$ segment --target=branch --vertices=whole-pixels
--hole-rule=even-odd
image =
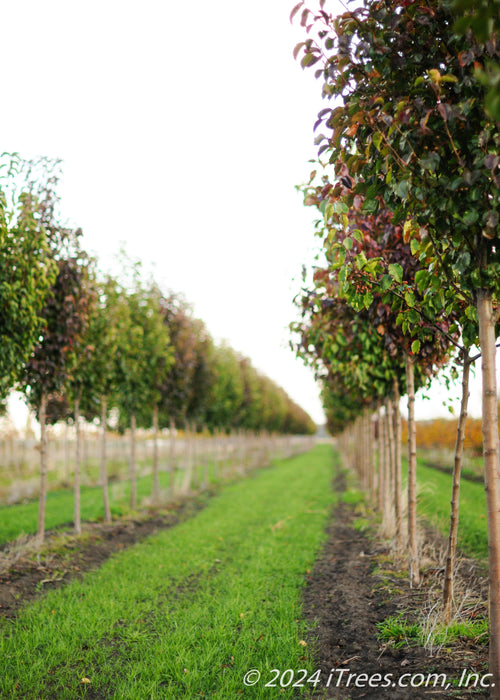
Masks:
[[[448,333],[444,331],[433,321],[418,307],[411,307],[415,309],[422,319],[442,335],[461,352],[465,353],[466,352],[465,348],[461,345]],[[396,290],[390,287],[385,290],[380,290],[380,293],[388,292],[406,303],[405,297]],[[358,271],[373,283],[380,287],[380,284],[367,275],[361,270]],[[386,266],[387,266],[387,262],[383,261]]]
[[[438,259],[442,269],[445,274],[452,289],[460,296],[461,296],[471,303],[472,303],[472,299],[467,297],[461,289],[457,287],[455,283],[451,277],[443,258],[441,254],[438,250],[434,239],[432,235],[427,228],[427,232],[429,236],[435,253]]]

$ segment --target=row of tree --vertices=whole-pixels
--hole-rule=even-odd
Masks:
[[[490,669],[495,677],[494,697],[500,697],[500,484],[495,347],[499,332],[500,246],[500,131],[497,76],[500,52],[497,40],[498,19],[467,0],[366,0],[353,11],[334,17],[323,0],[316,11],[299,2],[293,10],[308,34],[294,51],[304,67],[313,66],[328,105],[321,110],[316,123],[318,152],[317,166],[302,189],[306,205],[318,208],[317,233],[324,242],[325,262],[315,270],[313,285],[301,295],[302,322],[295,324],[297,353],[314,366],[323,383],[323,393],[331,431],[337,434],[354,425],[391,432],[399,423],[389,419],[401,393],[408,395],[408,544],[410,581],[419,583],[416,531],[416,445],[413,409],[416,388],[423,386],[445,366],[451,379],[462,372],[462,407],[457,433],[449,554],[452,559],[456,539],[461,458],[467,409],[469,368],[481,353],[483,389],[483,451],[489,535],[490,600]],[[379,466],[378,493],[389,487],[379,506],[399,509],[400,464],[386,472]],[[368,423],[360,417],[376,410],[377,419]]]
[[[106,519],[111,519],[107,489],[105,436],[110,414],[117,416],[117,429],[131,428],[131,453],[132,508],[136,507],[135,427],[152,427],[155,434],[164,426],[229,431],[233,429],[294,433],[312,433],[316,429],[311,419],[280,387],[253,367],[250,361],[225,344],[216,345],[201,320],[193,318],[186,302],[177,293],[164,293],[152,278],[144,281],[139,264],[124,260],[120,277],[100,274],[95,261],[81,247],[81,231],[59,223],[57,188],[60,175],[59,163],[43,159],[28,163],[16,156],[4,156],[0,163],[0,334],[2,349],[0,356],[0,397],[3,401],[13,386],[22,390],[41,425],[41,470],[38,536],[43,540],[47,483],[46,423],[71,418],[77,427],[75,479],[75,524],[79,530],[79,419],[100,420],[103,433],[102,481]]]

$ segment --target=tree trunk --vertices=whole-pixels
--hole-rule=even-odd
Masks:
[[[459,516],[460,477],[461,473],[465,432],[469,394],[470,358],[468,354],[464,356],[462,376],[462,385],[461,408],[457,429],[455,449],[451,505],[450,522],[444,588],[443,592],[444,620],[446,624],[450,623],[452,606],[453,588],[453,573],[455,561]]]
[[[192,421],[192,449],[193,471],[193,486],[196,490],[200,483],[198,459],[197,429],[196,421]]]
[[[396,528],[396,541],[398,549],[403,547],[403,528],[402,505],[401,480],[401,462],[402,452],[401,448],[402,436],[401,416],[399,404],[400,400],[399,385],[397,380],[394,381],[394,420],[395,464],[395,506]]]
[[[46,414],[47,396],[44,391],[41,396],[39,411],[40,435],[40,484],[39,503],[37,533],[37,540],[39,546],[44,542],[45,526],[46,499],[47,491],[47,449],[46,426]]]
[[[207,429],[205,425],[203,428],[203,488],[205,491],[208,487],[209,481],[209,472],[210,446],[211,442],[209,437],[207,437]]]
[[[80,492],[80,410],[80,398],[76,397],[74,403],[75,438],[75,453],[74,476],[74,527],[76,535],[81,533],[81,515]]]
[[[393,502],[393,477],[393,464],[391,444],[391,437],[389,429],[391,419],[390,412],[390,401],[386,399],[385,406],[385,414],[383,418],[384,426],[384,486],[383,503],[382,528],[385,536],[392,538],[394,531]]]
[[[110,509],[107,470],[106,439],[107,401],[107,397],[101,397],[101,449],[100,472],[101,485],[103,492],[104,516],[106,522],[111,523],[111,513]]]
[[[155,505],[158,505],[160,500],[159,468],[158,439],[158,407],[156,404],[153,409],[153,473],[152,496],[152,500]]]
[[[65,481],[69,486],[70,480],[70,457],[69,434],[69,424],[66,420],[65,430],[64,445],[64,452],[65,474]]]
[[[378,455],[378,424],[379,418],[378,411],[373,414],[372,437],[372,454],[371,458],[372,464],[371,491],[371,499],[375,505],[377,497],[378,465],[379,460]]]
[[[182,487],[182,492],[187,495],[190,492],[192,484],[193,460],[193,444],[192,427],[186,419],[185,424],[185,443],[184,466],[184,477]]]
[[[130,451],[129,472],[131,487],[131,509],[136,511],[137,505],[137,485],[136,462],[136,420],[135,413],[131,413],[130,420],[131,423],[130,428]]]
[[[414,361],[410,355],[406,353],[406,378],[408,398],[408,533],[409,577],[410,586],[419,585],[420,579],[418,553],[417,530],[416,476],[417,460],[416,444],[415,401],[414,374]]]
[[[173,417],[170,418],[169,439],[170,450],[169,459],[170,483],[170,499],[173,499],[175,491],[175,421]]]
[[[379,404],[378,413],[378,432],[379,454],[378,485],[378,510],[382,515],[384,511],[385,475],[385,439],[384,418],[382,414],[382,408]]]
[[[491,293],[486,290],[478,290],[476,304],[479,322],[479,335],[482,363],[482,424],[484,471],[488,525],[489,575],[489,637],[490,641],[489,654],[489,670],[493,675],[494,688],[491,697],[500,698],[500,495],[499,450],[497,396],[496,375],[496,344],[495,323]]]
[[[391,511],[394,511],[395,499],[395,483],[396,479],[395,470],[395,456],[394,433],[394,412],[392,399],[388,398],[386,401],[386,425],[388,441],[387,439],[390,468],[390,477],[391,507]]]

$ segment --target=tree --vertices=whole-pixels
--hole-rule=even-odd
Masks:
[[[79,255],[78,244],[78,233],[66,230],[62,231],[62,244],[66,250],[56,256],[57,274],[42,312],[43,323],[38,342],[25,366],[21,383],[29,404],[37,413],[41,431],[40,452],[40,486],[37,536],[39,543],[43,542],[45,529],[45,506],[47,486],[46,435],[45,431],[47,403],[50,395],[60,393],[70,378],[78,342],[84,331],[87,298],[84,290],[83,279],[85,268]]]
[[[207,407],[207,423],[210,427],[222,429],[227,432],[237,425],[237,420],[243,400],[244,390],[243,380],[240,369],[239,358],[233,349],[225,343],[214,347],[212,356],[213,382],[210,388],[210,397]]]
[[[31,165],[16,156],[4,156],[0,160],[0,305],[1,310],[0,325],[0,400],[4,399],[7,393],[19,378],[37,340],[42,321],[42,311],[47,295],[56,275],[56,266],[50,254],[50,233],[47,228],[43,213],[55,195],[51,170],[55,165],[47,160],[39,164],[42,171],[38,179],[30,175]]]
[[[447,2],[402,1],[367,2],[362,7],[334,18],[322,9],[315,17],[308,10],[303,12],[322,25],[318,43],[309,38],[297,51],[304,50],[303,65],[312,65],[322,60],[323,94],[340,97],[341,103],[321,111],[318,122],[333,130],[331,136],[319,135],[320,149],[339,170],[343,163],[357,180],[352,194],[364,194],[368,211],[377,211],[381,197],[394,214],[395,223],[403,222],[412,240],[412,251],[429,274],[446,281],[443,293],[445,306],[460,298],[477,321],[476,329],[482,355],[483,393],[483,444],[488,515],[490,580],[490,669],[495,677],[495,697],[500,697],[500,479],[498,471],[498,434],[495,375],[495,348],[498,326],[498,299],[500,268],[497,252],[498,241],[499,163],[498,148],[500,124],[484,113],[485,91],[475,72],[474,64],[487,62],[489,48],[469,36],[458,35],[453,29],[456,18]]]
[[[137,508],[137,483],[135,449],[135,433],[138,417],[143,420],[146,413],[150,416],[160,400],[162,377],[167,371],[172,359],[169,334],[161,313],[159,293],[157,288],[143,285],[135,272],[132,287],[128,290],[123,287],[117,301],[118,332],[120,340],[115,357],[115,365],[117,384],[116,402],[122,416],[129,422],[131,433],[130,471],[131,487],[131,509]]]
[[[73,343],[72,364],[70,373],[65,386],[66,391],[73,408],[73,415],[75,430],[74,488],[74,526],[76,534],[81,534],[80,481],[81,441],[80,420],[82,400],[84,392],[88,393],[92,381],[90,372],[92,357],[95,350],[90,333],[92,321],[96,313],[98,301],[97,285],[94,266],[95,261],[82,254],[81,259],[80,299],[79,304],[80,330]]]
[[[107,442],[106,438],[108,409],[110,401],[118,390],[118,381],[115,364],[115,360],[121,340],[119,324],[119,308],[120,290],[114,277],[108,276],[101,280],[96,280],[96,299],[91,308],[84,338],[86,351],[78,368],[81,396],[81,408],[86,416],[92,418],[97,415],[100,419],[101,434],[100,479],[103,496],[104,520],[111,523],[111,512],[109,498],[107,470]]]

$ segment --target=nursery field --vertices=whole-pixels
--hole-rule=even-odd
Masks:
[[[304,641],[305,623],[300,620],[300,592],[325,537],[324,530],[335,497],[331,488],[333,455],[330,445],[320,445],[312,452],[280,462],[222,490],[197,516],[115,555],[99,569],[23,607],[15,620],[3,619],[0,653],[5,665],[0,682],[0,696],[12,698],[190,698],[201,697],[236,698],[244,690],[253,697],[261,697],[258,688],[246,689],[242,678],[254,667],[269,675],[272,668],[313,668]]]
[[[390,544],[377,536],[376,520],[353,476],[343,470],[332,444],[320,444],[307,453],[274,462],[237,481],[219,485],[215,494],[206,492],[153,513],[136,514],[110,525],[89,522],[82,536],[53,536],[41,552],[32,551],[32,571],[39,570],[30,583],[15,560],[0,572],[0,653],[4,663],[0,684],[0,697],[39,700],[85,698],[101,699],[284,698],[360,698],[469,697],[471,690],[458,687],[462,667],[486,674],[487,632],[482,584],[468,565],[466,587],[472,607],[465,607],[447,631],[436,625],[431,637],[429,610],[440,596],[440,579],[433,574],[437,564],[426,562],[419,591],[409,588],[404,561],[395,561]],[[420,464],[419,511],[445,532],[445,518],[439,516],[439,503],[447,504],[450,476]],[[480,502],[481,485],[463,482],[463,526],[470,553],[482,554],[482,518],[472,537],[472,515]],[[9,589],[18,599],[4,606]],[[483,688],[477,687],[473,696],[484,697]],[[345,669],[354,675],[349,683]]]

